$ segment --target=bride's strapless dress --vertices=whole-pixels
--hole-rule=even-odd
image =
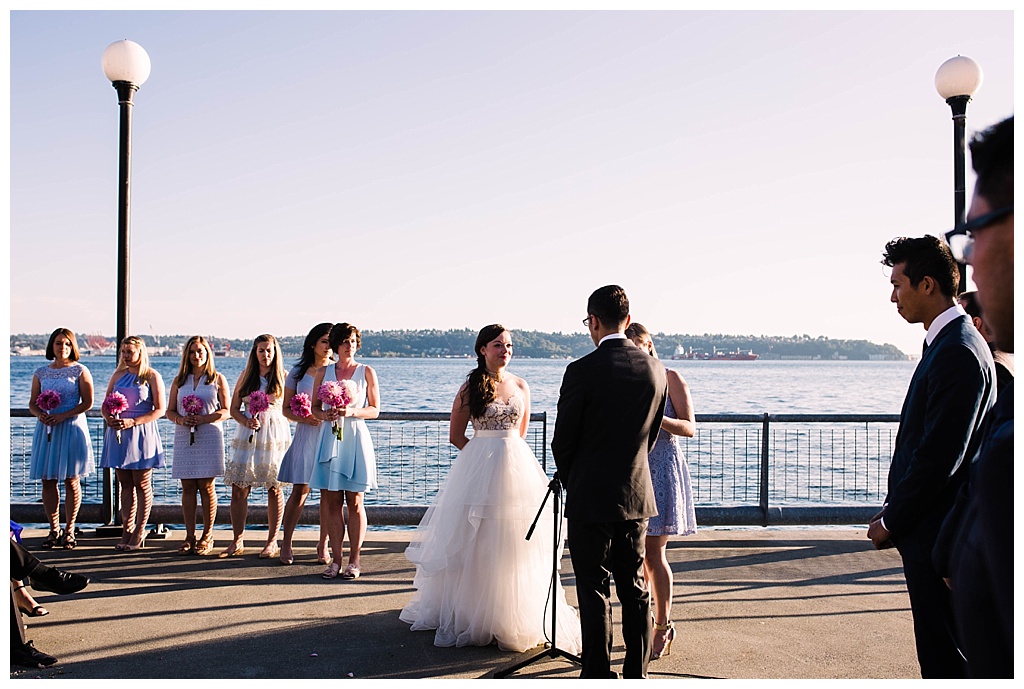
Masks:
[[[436,646],[486,645],[496,641],[501,649],[522,652],[550,640],[549,586],[551,579],[552,536],[549,500],[529,542],[524,538],[544,498],[549,481],[535,457],[517,430],[524,406],[522,399],[514,395],[508,402],[492,402],[483,418],[473,420],[474,435],[457,457],[432,506],[427,511],[405,552],[408,559],[416,565],[415,594],[399,615],[414,630],[434,629]],[[581,648],[580,623],[575,609],[568,605],[560,583],[556,590],[557,648],[579,655]]]

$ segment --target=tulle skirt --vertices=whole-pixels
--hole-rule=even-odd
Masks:
[[[550,633],[549,585],[551,581],[552,525],[548,503],[529,542],[524,538],[543,500],[549,482],[533,454],[516,431],[478,431],[459,454],[433,505],[429,508],[406,550],[407,558],[416,565],[415,594],[399,615],[414,630],[433,629],[437,646],[487,645],[495,641],[501,649],[523,652],[546,641]],[[567,604],[561,584],[556,589],[558,648],[577,655],[581,648],[580,624],[576,611]]]

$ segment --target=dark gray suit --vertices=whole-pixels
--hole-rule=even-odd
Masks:
[[[965,677],[966,669],[956,644],[949,591],[930,558],[941,526],[965,480],[969,463],[980,445],[982,423],[995,398],[995,370],[989,347],[965,314],[960,316],[942,328],[925,352],[914,373],[904,403],[888,480],[888,494],[883,519],[902,557],[914,621],[918,658],[924,678]]]
[[[622,674],[628,678],[646,677],[650,652],[651,634],[650,599],[642,572],[647,518],[657,513],[647,456],[658,436],[667,392],[667,378],[662,364],[624,338],[604,341],[594,352],[570,364],[565,372],[558,402],[558,414],[552,441],[552,452],[567,493],[566,514],[569,521],[568,543],[576,578],[583,638],[583,678],[609,678],[612,637],[609,582],[613,575],[622,611],[622,627],[626,653]]]

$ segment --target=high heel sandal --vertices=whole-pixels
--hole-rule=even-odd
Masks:
[[[656,643],[652,643],[652,651],[650,657],[652,661],[670,655],[671,646],[676,634],[674,625],[672,621],[669,621],[665,624],[654,624],[655,632],[666,632],[664,639],[664,644],[661,650],[658,650]]]
[[[52,549],[59,544],[64,536],[64,531],[59,528],[56,530],[51,530],[46,538],[40,546],[44,549]]]
[[[41,617],[49,614],[49,611],[41,605],[32,601],[34,604],[30,609],[25,607],[18,603],[18,609],[25,615],[32,617]],[[19,591],[25,589],[25,585],[15,587],[14,591]]]
[[[77,542],[73,530],[65,531],[59,540],[58,545],[65,549],[71,550],[77,546]]]
[[[214,550],[214,541],[211,535],[210,537],[203,537],[196,545],[194,551],[196,555],[204,556],[211,554]]]
[[[127,543],[123,546],[122,550],[126,552],[131,551],[137,550],[145,548],[146,533],[140,540],[138,544]]]

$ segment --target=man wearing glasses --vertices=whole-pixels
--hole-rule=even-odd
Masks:
[[[971,678],[1013,678],[1014,533],[1013,448],[1013,381],[998,393],[998,400],[986,421],[986,435],[976,460],[971,464],[969,482],[945,524],[936,551],[936,565],[949,571],[958,636],[967,659]],[[1013,116],[976,136],[971,143],[972,164],[978,177],[967,223],[946,235],[957,259],[972,266],[978,297],[999,349],[1013,353]],[[952,543],[952,555],[947,563],[943,561],[942,542]]]
[[[932,553],[941,527],[967,477],[969,463],[981,443],[983,417],[995,401],[995,370],[989,347],[956,300],[961,274],[947,245],[934,236],[916,238],[898,237],[886,245],[882,263],[891,267],[892,297],[900,315],[910,323],[921,323],[927,331],[922,356],[907,390],[888,478],[888,495],[881,511],[871,521],[867,534],[877,548],[896,546],[901,556],[912,610],[917,653],[923,679],[967,677],[967,667],[955,637],[951,595],[941,575],[932,564]]]

